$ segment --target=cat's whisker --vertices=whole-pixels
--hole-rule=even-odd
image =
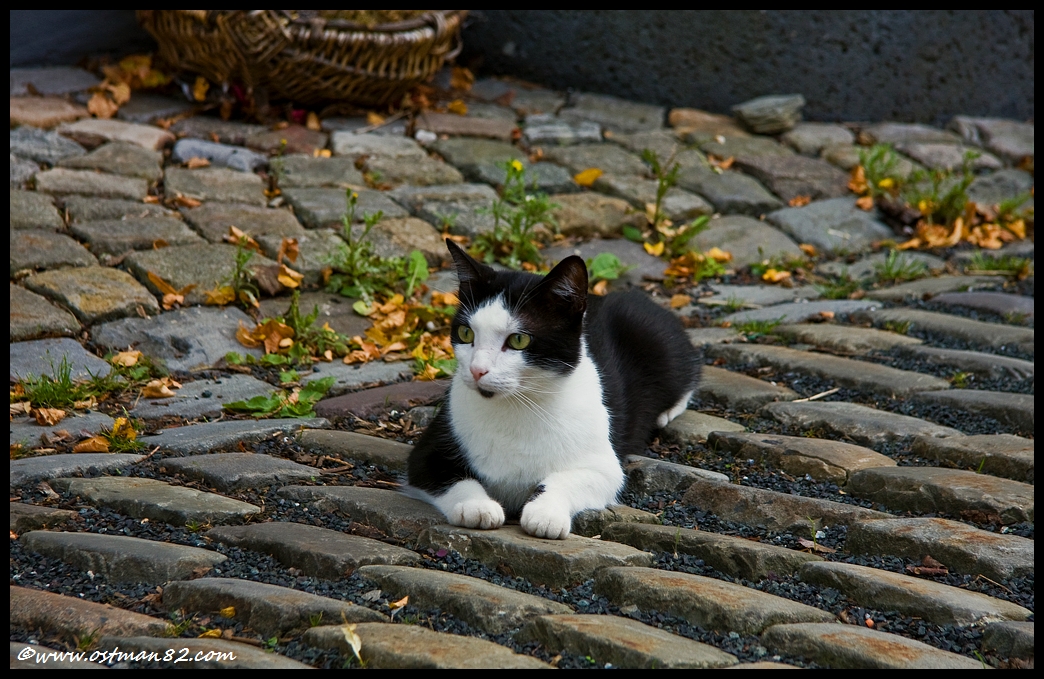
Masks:
[[[525,395],[519,392],[511,394],[517,401],[529,410],[541,420],[548,427],[554,429],[554,420],[553,416],[537,403]]]

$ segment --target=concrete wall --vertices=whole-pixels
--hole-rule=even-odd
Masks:
[[[475,16],[465,33],[465,60],[481,57],[483,71],[513,75],[559,89],[574,88],[674,106],[689,106],[724,112],[732,105],[766,93],[802,93],[807,100],[806,120],[903,120],[941,123],[958,113],[1028,119],[1034,116],[1034,11],[939,10],[759,11],[728,10],[672,11],[485,10]]]
[[[672,11],[476,10],[464,34],[466,48],[461,63],[481,62],[480,72],[513,75],[556,88],[600,92],[648,102],[725,111],[732,105],[761,94],[801,92],[808,101],[804,117],[811,120],[903,120],[941,123],[958,113],[1028,119],[1034,117],[1034,14],[1032,10],[990,11],[921,10],[779,11],[707,10]],[[137,26],[131,10],[11,10],[11,66],[74,63],[90,52],[126,53],[150,50],[151,38]]]

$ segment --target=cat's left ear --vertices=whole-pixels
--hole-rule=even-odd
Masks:
[[[588,282],[587,267],[583,259],[578,256],[572,255],[563,260],[546,275],[541,285],[558,301],[566,304],[573,313],[582,313],[586,310]]]

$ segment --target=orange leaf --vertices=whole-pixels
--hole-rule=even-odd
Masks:
[[[576,174],[573,178],[578,185],[585,187],[591,187],[597,179],[603,175],[603,171],[597,168],[588,168]]]
[[[202,201],[183,195],[179,193],[174,198],[172,202],[176,205],[183,207],[193,208],[198,207],[202,204]]]
[[[112,118],[120,107],[112,101],[106,93],[102,92],[95,92],[87,103],[87,108],[90,113],[98,118],[105,119]]]
[[[172,286],[157,275],[150,271],[146,273],[149,281],[153,283],[161,293],[168,294],[177,294],[178,291]]]
[[[125,367],[133,367],[143,356],[142,352],[135,350],[128,350],[116,354],[111,360],[112,363]]]
[[[779,271],[775,269],[769,269],[763,274],[762,279],[768,282],[777,283],[790,278],[792,274],[788,271]]]
[[[185,162],[185,166],[189,169],[196,169],[200,168],[209,167],[211,163],[208,159],[200,157],[192,157]]]
[[[212,305],[223,306],[230,303],[235,300],[235,290],[230,286],[223,286],[213,290],[203,291],[206,297],[205,304]]]
[[[303,274],[297,272],[289,268],[285,264],[280,264],[279,273],[277,278],[282,285],[288,288],[295,288],[299,286],[304,277]]]
[[[176,395],[169,387],[160,380],[152,380],[142,390],[142,398],[170,398]]]
[[[194,100],[200,102],[205,99],[210,86],[210,85],[206,78],[197,75],[192,91]]]
[[[95,436],[78,443],[73,448],[73,453],[101,452],[105,453],[109,452],[109,442],[104,436]]]
[[[313,131],[322,131],[321,122],[319,116],[314,112],[309,112],[306,119],[306,128]]]
[[[856,199],[856,206],[862,210],[869,211],[873,209],[874,205],[874,200],[872,196],[864,196]]]
[[[295,238],[282,238],[276,257],[276,261],[281,263],[284,257],[293,264],[300,255],[298,240]]]
[[[818,255],[818,251],[814,245],[806,243],[801,243],[799,247],[803,253],[810,257],[815,257]]]
[[[374,126],[383,124],[385,121],[385,117],[373,111],[367,113],[366,117],[368,126]]]
[[[448,104],[447,109],[450,112],[463,116],[467,114],[468,110],[467,104],[463,100],[457,99]]]
[[[259,243],[246,233],[234,226],[230,226],[228,235],[224,236],[223,240],[234,245],[241,245],[258,253],[262,253]]]
[[[592,288],[591,292],[596,295],[603,296],[607,294],[608,280],[603,279],[597,282]]]
[[[452,89],[468,91],[472,87],[475,77],[469,69],[457,66],[453,68],[451,72],[450,85]]]
[[[168,293],[169,294],[164,294],[161,300],[161,305],[164,310],[170,310],[176,305],[183,305],[185,300],[183,295]]]
[[[52,408],[37,408],[31,412],[37,423],[42,426],[53,426],[65,418],[66,414],[65,410]]]
[[[798,195],[791,199],[787,204],[791,207],[801,207],[807,205],[811,202],[811,196],[807,195]]]
[[[428,364],[421,373],[417,374],[414,379],[418,381],[431,381],[436,379],[439,372],[439,370],[435,365]],[[398,608],[393,604],[389,604],[394,610]]]
[[[724,251],[715,246],[704,253],[705,256],[718,262],[723,263],[731,261],[733,257],[730,252]]]
[[[671,297],[670,306],[673,309],[677,309],[685,306],[691,303],[692,299],[691,296],[683,294],[676,294]]]
[[[861,195],[868,191],[868,186],[865,174],[865,170],[860,164],[852,168],[850,180],[848,184],[848,188],[855,193]]]
[[[260,338],[255,337],[254,331],[244,325],[240,321],[240,325],[235,334],[237,340],[242,344],[250,348],[255,348],[261,345]]]

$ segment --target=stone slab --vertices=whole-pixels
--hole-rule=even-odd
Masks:
[[[362,335],[373,324],[368,318],[361,316],[352,309],[355,299],[345,297],[338,294],[319,291],[305,291],[299,295],[298,308],[301,313],[309,314],[318,309],[316,324],[320,327],[327,324],[338,333],[349,336]],[[262,318],[287,317],[292,297],[263,298],[260,303],[260,313]],[[312,365],[319,368],[320,378],[334,373],[337,380],[328,395],[335,395],[350,388],[347,384],[355,382],[351,377],[346,378],[345,386],[341,384],[342,377],[336,363],[324,363]],[[375,378],[364,380],[357,387],[367,382],[389,381],[390,378]],[[354,364],[350,366],[339,364],[353,370],[362,370],[360,366]],[[365,368],[375,367],[376,364],[364,364]],[[370,373],[359,374],[360,380]],[[383,375],[384,371],[378,370],[376,374]]]
[[[1032,319],[1034,315],[1034,301],[1032,297],[995,292],[959,292],[941,294],[932,298],[932,302],[936,304],[966,308],[1002,315],[1021,315]]]
[[[263,182],[258,175],[225,168],[190,169],[171,167],[166,170],[165,187],[167,195],[173,197],[179,194],[195,200],[240,203],[263,206],[268,202],[263,192]]]
[[[244,148],[191,138],[185,138],[175,142],[171,155],[171,160],[177,163],[184,164],[195,158],[208,160],[212,168],[227,168],[243,172],[253,172],[268,165],[268,157]]]
[[[809,517],[820,520],[827,526],[852,526],[865,521],[891,518],[888,514],[848,504],[822,499],[804,497],[781,492],[704,479],[695,479],[683,497],[683,502],[695,508],[710,512],[725,520],[760,526],[773,531],[784,531],[808,534]]]
[[[175,138],[174,134],[159,127],[109,119],[89,118],[60,125],[58,130],[62,135],[89,146],[97,146],[104,142],[121,141],[131,143],[150,150],[158,150],[173,142]]]
[[[867,298],[889,301],[900,302],[908,298],[920,299],[933,297],[940,294],[955,291],[967,290],[979,287],[996,285],[997,279],[985,276],[942,276],[935,278],[927,278],[867,292]]]
[[[334,455],[342,459],[348,458],[382,466],[396,470],[405,471],[407,462],[412,446],[392,440],[351,432],[336,430],[304,430],[298,436],[298,441],[304,449],[317,449],[328,455]]]
[[[737,120],[731,116],[703,111],[698,109],[686,108],[675,108],[670,111],[668,118],[669,123],[678,133],[699,138],[700,142],[713,138],[718,135],[748,137],[749,133],[741,127]]]
[[[522,137],[527,145],[531,147],[542,144],[559,145],[570,145],[582,143],[598,143],[602,141],[602,129],[598,123],[587,120],[568,121],[550,114],[535,114],[526,117],[522,133]]]
[[[761,136],[749,136],[741,137],[729,134],[721,139],[713,138],[699,144],[700,149],[708,154],[712,154],[724,160],[730,157],[734,157],[738,159],[750,159],[758,157],[768,157],[791,156],[795,155],[791,149],[769,137]],[[695,141],[691,134],[688,141]]]
[[[696,393],[697,398],[710,400],[732,410],[743,411],[752,411],[767,403],[775,401],[787,401],[796,399],[799,395],[788,388],[742,374],[711,366],[704,366],[701,370],[701,374]]]
[[[635,605],[644,610],[654,610],[678,616],[705,629],[734,632],[744,635],[757,634],[771,625],[795,622],[825,622],[834,620],[834,616],[828,612],[739,585],[703,576],[638,567],[627,568],[611,567],[600,570],[595,578],[595,592],[605,596],[617,606]]]
[[[705,441],[712,432],[719,431],[746,431],[744,426],[725,419],[708,415],[687,409],[661,430],[661,436],[668,441],[686,444],[693,444]]]
[[[67,338],[45,339],[26,342],[14,342],[9,345],[10,364],[9,369],[10,380],[14,381],[32,376],[39,377],[45,375],[56,378],[63,360],[70,369],[70,378],[74,380],[86,379],[93,375],[101,377],[108,375],[111,369],[107,362],[88,352],[77,341]]]
[[[707,228],[696,236],[693,242],[699,250],[706,251],[714,246],[732,254],[731,266],[741,268],[771,258],[803,258],[803,254],[794,241],[782,232],[763,222],[741,215],[734,215],[711,220]],[[722,208],[715,203],[718,210],[722,212]]]
[[[186,666],[174,664],[184,651],[185,658],[192,658],[191,669],[197,670],[216,669],[273,670],[291,671],[313,669],[308,665],[249,644],[210,638],[202,639],[157,639],[142,637],[122,637],[104,636],[98,642],[100,648],[119,648],[122,652],[154,654],[162,660],[170,649],[177,649],[170,662],[159,661],[158,666],[165,668],[182,668]]]
[[[98,86],[100,82],[96,75],[84,69],[71,66],[50,66],[46,67],[27,67],[10,69],[10,96],[23,96],[31,93],[29,86],[42,95],[63,95],[86,91],[92,87]]]
[[[734,106],[731,109],[738,119],[751,131],[760,134],[776,134],[790,130],[801,118],[801,109],[806,103],[804,97],[798,93],[788,95],[768,95],[758,97]]]
[[[77,517],[77,512],[17,502],[9,502],[9,516],[10,532],[19,533],[41,529],[59,527]]]
[[[647,204],[656,204],[657,180],[630,176],[607,175],[598,178],[592,187],[596,190],[626,200],[631,206],[644,214]],[[661,204],[661,210],[665,216],[675,222],[691,220],[704,215],[709,216],[714,212],[714,208],[700,196],[672,186],[664,195]]]
[[[1021,169],[1009,168],[986,175],[977,177],[968,188],[967,192],[970,199],[986,207],[992,207],[1013,198],[1027,199],[1015,209],[1015,213],[1021,216],[1025,216],[1034,208],[1034,200],[1031,194],[1034,183],[1033,175]]]
[[[247,204],[210,202],[193,209],[183,209],[181,213],[186,221],[201,235],[212,243],[224,242],[225,237],[230,234],[230,227],[234,226],[251,236],[299,237],[307,233],[289,210],[265,208]]]
[[[883,521],[872,520],[857,523],[849,527],[845,550],[855,554],[892,555],[920,561],[928,554],[952,571],[973,575],[980,574],[1000,582],[1012,577],[1032,575],[1034,571],[1034,543],[1031,539],[981,530],[961,522],[938,518],[894,518]]]
[[[814,158],[794,155],[792,156],[770,156],[738,157],[736,164],[738,168],[756,178],[784,201],[788,202],[800,197],[807,197],[815,201],[848,195],[849,191],[847,187],[848,177],[845,173],[827,162]]]
[[[61,123],[74,121],[91,115],[85,107],[74,104],[60,97],[10,97],[10,122],[11,126],[27,125],[39,128],[51,128]]]
[[[569,108],[560,109],[559,114],[565,120],[589,120],[597,123],[614,132],[629,133],[663,128],[666,111],[664,107],[635,102],[606,95],[587,93],[572,93],[569,98]]]
[[[1018,432],[1032,435],[1034,428],[1034,395],[966,389],[953,389],[943,391],[917,394],[914,398],[918,401],[945,405],[963,412],[991,417]]]
[[[58,134],[54,131],[45,131],[34,127],[22,125],[10,131],[10,153],[22,158],[30,159],[38,163],[46,163],[53,166],[61,159],[86,153],[86,149],[79,144]]]
[[[10,153],[10,189],[24,188],[37,172],[41,169],[38,163],[18,157]]]
[[[906,142],[957,143],[961,140],[957,135],[950,131],[918,123],[905,123],[885,121],[863,127],[861,131],[866,138],[875,143],[895,145]]]
[[[373,156],[407,158],[416,158],[427,155],[422,147],[414,140],[404,137],[391,136],[372,134],[359,134],[349,131],[335,131],[331,137],[331,147],[335,156],[347,156],[354,160],[364,156]]]
[[[915,161],[930,169],[948,172],[960,172],[969,153],[979,154],[969,162],[973,172],[979,172],[1002,169],[1003,165],[1002,161],[989,152],[964,146],[959,144],[923,142],[905,142],[895,146],[898,150]]]
[[[419,211],[424,204],[429,202],[464,203],[476,203],[489,207],[497,198],[497,193],[493,188],[485,184],[464,183],[458,184],[425,187],[417,186],[402,186],[390,191],[386,195],[416,216],[420,216]]]
[[[955,116],[948,127],[958,132],[966,141],[978,145],[983,145],[991,151],[1016,164],[1028,156],[1034,156],[1034,124],[1009,119]]]
[[[182,610],[188,612],[217,613],[230,606],[235,609],[234,619],[265,637],[277,636],[281,637],[301,632],[312,627],[312,620],[318,616],[324,621],[333,623],[344,621],[350,623],[387,621],[387,617],[376,611],[348,602],[276,585],[237,579],[208,577],[187,581],[170,583],[163,591],[163,605],[170,610]]]
[[[284,190],[283,195],[294,210],[296,216],[305,227],[311,229],[326,228],[343,229],[343,220],[347,210],[347,198],[344,190],[325,188],[294,188]],[[383,193],[375,191],[357,191],[358,201],[355,217],[357,222],[361,223],[364,215],[382,212],[387,219],[406,217],[410,214]]]
[[[857,626],[830,623],[806,624],[779,625],[769,628],[762,637],[762,643],[775,652],[802,657],[835,669],[915,669],[930,670],[953,669],[980,669],[985,666],[981,661],[938,649],[923,643],[897,635],[877,631]]]
[[[895,611],[941,625],[968,625],[999,620],[1026,620],[1033,613],[1019,605],[978,593],[916,577],[853,564],[822,562],[805,564],[801,567],[799,576],[802,581],[833,588],[843,593],[858,605],[878,610]]]
[[[236,490],[246,488],[257,488],[319,478],[321,473],[318,469],[262,454],[233,452],[213,454],[198,454],[180,458],[169,458],[162,465],[172,471],[203,482],[220,490]],[[153,438],[149,443],[163,445]]]
[[[212,493],[169,484],[155,479],[107,476],[93,479],[57,479],[51,484],[56,488],[82,498],[98,506],[109,508],[124,515],[140,519],[144,518],[180,527],[192,522],[207,524],[238,523],[262,511],[260,507]]]
[[[408,258],[412,250],[419,250],[424,256],[430,268],[438,269],[449,257],[442,234],[431,225],[423,220],[413,217],[383,218],[370,232],[368,239],[375,254],[388,258],[395,257]],[[352,227],[351,232],[354,239],[361,238],[364,229],[362,225],[357,224]],[[396,205],[395,210],[402,210]]]
[[[344,246],[344,241],[333,230],[322,230],[306,231],[293,237],[297,242],[297,257],[294,262],[284,261],[292,269],[303,275],[302,284],[310,287],[319,285],[322,281],[324,271],[329,271],[335,251]],[[285,236],[275,235],[273,236],[259,236],[257,239],[265,255],[274,259],[279,255]]]
[[[771,345],[751,344],[719,344],[706,348],[707,355],[724,358],[732,362],[772,367],[783,372],[793,372],[820,377],[840,385],[884,395],[903,396],[935,389],[946,389],[949,385],[948,381],[929,375],[847,358]]]
[[[504,646],[482,639],[433,631],[418,625],[392,625],[377,623],[360,623],[354,628],[362,643],[362,654],[368,668],[381,669],[546,669],[550,666],[535,658],[515,654]],[[340,626],[321,626],[309,630],[301,637],[304,643],[314,647],[338,651],[344,657],[353,657],[353,651],[347,642]]]
[[[231,448],[241,443],[245,445],[262,441],[280,434],[290,435],[306,427],[320,428],[330,425],[324,420],[289,419],[250,420],[234,420],[185,426],[161,430],[154,435],[141,439],[151,447],[158,445],[164,450],[187,455],[197,455],[223,449]]]
[[[322,400],[315,405],[315,411],[320,417],[335,418],[352,415],[366,420],[390,409],[404,410],[419,405],[426,405],[442,398],[448,386],[448,379],[442,381],[397,383]]]
[[[838,353],[864,355],[879,351],[887,351],[895,347],[904,347],[922,344],[922,340],[893,332],[874,329],[823,323],[814,324],[785,324],[777,326],[772,330],[773,334],[784,336],[796,342],[810,345]]]
[[[694,346],[701,348],[711,344],[746,340],[735,329],[729,328],[724,328],[712,327],[710,328],[695,328],[686,330],[687,335]]]
[[[628,476],[629,487],[644,494],[663,492],[671,493],[687,489],[695,479],[700,478],[729,483],[729,477],[722,473],[655,459],[632,455],[625,459],[624,469]]]
[[[356,168],[354,159],[350,157],[335,157],[325,158],[302,154],[292,154],[274,158],[269,162],[280,188],[313,187],[332,187],[345,188],[366,186],[363,174]]]
[[[363,364],[345,364],[339,360],[329,363],[313,364],[313,372],[303,375],[300,380],[304,384],[328,377],[335,377],[334,385],[327,391],[326,397],[332,397],[367,387],[399,382],[410,379],[414,375],[410,362],[391,362],[375,361]],[[359,335],[363,331],[358,331],[348,336]],[[368,326],[370,321],[363,319]]]
[[[786,302],[792,302],[802,299],[814,300],[821,295],[813,286],[798,286],[791,288],[786,288],[778,286],[754,285],[739,285],[708,283],[715,294],[699,298],[698,303],[710,306],[722,306],[742,303],[745,308],[759,308]]]
[[[130,635],[137,634],[161,637],[169,634],[172,628],[171,624],[164,620],[107,605],[45,591],[25,588],[12,585],[10,589],[10,626],[31,630],[40,629],[70,636],[82,634],[83,630],[95,630],[102,634]]]
[[[1033,660],[1035,648],[1034,641],[1034,622],[1005,621],[989,624],[983,632],[983,650],[991,650],[1003,657],[1026,659]]]
[[[893,263],[903,267],[919,267],[917,263],[924,264],[924,273],[943,271],[946,267],[946,262],[941,258],[927,253],[912,251],[901,251],[897,256],[893,255],[894,250],[883,250],[860,258],[854,262],[848,263],[845,258],[823,263],[817,266],[817,271],[841,278],[847,276],[854,280],[862,280],[883,277],[885,267],[889,256],[894,256]]]
[[[76,533],[33,531],[22,535],[20,539],[27,550],[64,561],[77,568],[102,574],[111,581],[156,585],[197,576],[226,561],[228,557],[209,550],[132,537],[89,533]]]
[[[563,194],[552,196],[552,200],[557,207],[552,210],[552,214],[562,234],[583,237],[600,236],[610,238],[618,237],[625,226],[639,227],[645,221],[644,210],[640,212],[634,209],[623,199],[606,196],[591,192]],[[662,270],[657,274],[662,277]]]
[[[74,169],[88,169],[126,176],[142,178],[151,184],[157,182],[163,175],[162,168],[163,154],[131,143],[117,141],[105,144],[85,155],[69,157],[59,162],[59,166]]]
[[[682,164],[679,160],[678,155],[688,155],[693,152],[702,155],[698,150],[687,148],[679,139],[672,129],[659,129],[627,134],[623,133],[612,133],[608,140],[621,146],[635,154],[641,155],[645,149],[652,151],[662,160],[669,158],[674,153],[676,162]]]
[[[36,173],[35,178],[36,189],[42,192],[59,195],[74,194],[110,198],[119,198],[135,200],[141,200],[147,195],[148,187],[147,181],[141,178],[99,173],[87,170],[72,170],[61,167]]]
[[[416,544],[418,534],[425,529],[443,523],[446,519],[437,509],[423,501],[408,497],[398,492],[391,490],[353,486],[289,486],[279,490],[278,495],[288,500],[308,504],[319,512],[338,512],[356,522],[376,528],[392,538],[410,544]]]
[[[12,418],[9,425],[11,445],[20,445],[27,448],[43,447],[47,448],[53,446],[53,439],[59,431],[65,431],[79,437],[86,438],[106,430],[111,430],[114,422],[112,418],[102,413],[87,411],[86,413],[69,415],[55,425],[43,426],[37,424],[34,418]],[[45,458],[29,458],[32,462],[21,462],[17,465],[12,461],[12,475],[17,467],[20,470],[32,470],[32,474],[41,473],[48,474],[48,464],[53,462],[59,469],[56,474],[74,473],[81,470],[74,465],[82,458],[90,467],[105,458],[93,458],[88,461],[84,455],[109,455],[105,453],[92,454],[76,454],[60,460],[52,455]],[[62,464],[73,462],[72,471],[62,468]]]
[[[859,444],[872,447],[920,435],[937,437],[960,436],[961,432],[952,428],[942,426],[920,419],[879,410],[858,404],[843,402],[804,402],[800,403],[775,403],[764,406],[762,411],[791,429],[798,431],[821,430],[830,435],[846,438]]]
[[[538,596],[523,593],[469,576],[433,570],[392,565],[366,565],[357,570],[359,575],[378,584],[391,600],[408,594],[413,604],[425,609],[436,608],[454,615],[476,628],[490,634],[499,634],[519,627],[532,617],[543,615],[572,613],[570,607]]]
[[[127,268],[154,294],[162,296],[163,292],[148,278],[151,271],[177,290],[194,285],[185,295],[185,303],[190,306],[206,303],[205,291],[215,289],[229,282],[235,269],[237,247],[230,244],[202,242],[198,244],[169,246],[158,250],[131,252],[124,261]],[[252,272],[260,267],[273,266],[275,263],[255,252],[246,267]]]
[[[104,198],[81,196],[69,196],[64,198],[64,206],[69,215],[71,221],[89,221],[113,219],[173,216],[178,213],[158,204],[145,203],[137,201],[114,198]]]
[[[766,459],[787,473],[797,476],[809,475],[816,480],[830,481],[842,485],[846,484],[852,474],[864,469],[879,467],[893,467],[897,464],[893,459],[863,447],[833,440],[770,434],[717,432],[711,436],[708,443],[716,449],[726,448],[739,457],[754,459]]]
[[[133,417],[150,420],[174,417],[189,419],[220,416],[225,403],[270,395],[274,389],[270,385],[247,375],[232,375],[216,379],[203,379],[185,383],[172,398],[152,399],[139,399],[129,412]]]
[[[10,287],[9,340],[14,343],[46,337],[61,336],[71,337],[80,334],[80,324],[72,314],[50,303],[43,297],[11,283]]]
[[[825,200],[819,200],[802,207],[788,207],[771,213],[765,218],[800,243],[813,244],[820,252],[857,252],[867,249],[873,242],[894,237],[892,230],[875,218],[874,213],[864,211],[856,207],[854,198],[836,197]]]
[[[275,521],[241,526],[224,526],[209,530],[205,535],[210,539],[224,544],[269,554],[285,566],[295,568],[309,576],[335,580],[348,577],[361,566],[376,564],[400,565],[417,563],[421,557],[412,551],[367,538],[305,524]]]
[[[132,250],[153,250],[157,244],[178,245],[188,245],[206,242],[180,220],[170,217],[146,217],[115,220],[87,221],[73,222],[68,229],[77,237],[87,242],[92,252],[99,254],[120,255]]]
[[[415,185],[434,185],[460,183],[464,181],[463,175],[454,167],[442,161],[426,156],[403,158],[390,158],[375,156],[364,161],[363,168],[374,184],[382,186]]]
[[[841,144],[850,145],[855,142],[855,135],[847,128],[837,124],[831,123],[799,122],[793,128],[782,135],[781,140],[803,155],[818,156],[825,147]]]
[[[984,322],[945,314],[914,309],[892,308],[867,312],[875,325],[882,325],[888,322],[899,323],[910,322],[909,332],[922,333],[960,339],[974,345],[1000,349],[1018,347],[1023,350],[1027,345],[1032,354],[1033,337],[1034,333],[1033,329]]]
[[[526,156],[521,150],[506,142],[473,138],[452,138],[435,142],[430,147],[449,163],[458,168],[470,181],[475,181],[485,168],[491,167],[495,168],[513,160],[526,161]]]
[[[326,147],[329,141],[329,134],[323,131],[310,129],[302,125],[290,124],[291,125],[256,133],[247,137],[244,144],[253,149],[270,154],[288,153],[293,154],[313,154]]]
[[[648,551],[695,555],[708,565],[728,575],[756,582],[772,577],[793,575],[807,562],[822,561],[822,557],[795,550],[754,541],[739,537],[666,525],[616,523],[608,526],[602,535],[602,539],[620,542]]]
[[[13,278],[17,272],[80,266],[92,266],[98,264],[97,259],[87,249],[71,238],[63,234],[40,230],[29,230],[17,232],[11,231],[10,242],[10,270]]]
[[[1034,483],[1034,440],[1008,434],[981,435],[940,439],[926,436],[914,437],[911,451],[916,455],[941,462],[949,466],[955,466],[1030,484]]]
[[[116,351],[133,347],[152,359],[162,363],[171,371],[192,371],[211,367],[231,351],[260,358],[262,350],[248,348],[240,344],[234,337],[240,324],[252,325],[250,317],[236,307],[190,307],[166,313],[152,319],[128,318],[95,326],[92,332],[94,342],[99,346]]]
[[[652,557],[648,554],[627,546],[571,535],[563,540],[547,540],[529,536],[518,526],[505,526],[497,530],[487,531],[444,525],[427,528],[419,537],[419,546],[450,549],[458,552],[466,558],[472,558],[491,566],[507,565],[514,574],[553,587],[563,587],[589,579],[600,569],[610,566],[647,566],[652,564]]]
[[[265,127],[261,125],[254,125],[232,120],[224,121],[219,118],[200,115],[177,120],[169,129],[179,137],[187,137],[239,146],[244,145],[248,137],[264,131]]]
[[[598,538],[605,528],[611,524],[620,522],[627,523],[660,523],[660,518],[656,514],[633,508],[626,505],[616,505],[612,504],[601,510],[589,509],[580,511],[572,517],[571,532],[576,535],[587,537]]]
[[[592,658],[596,663],[623,669],[644,669],[719,668],[735,664],[735,657],[714,647],[663,631],[655,627],[622,617],[603,615],[548,615],[535,618],[515,638],[521,641],[536,641],[555,653],[564,651]]]
[[[98,266],[40,272],[23,280],[26,287],[55,301],[70,309],[81,322],[89,325],[129,316],[159,313],[159,306],[152,294],[124,271]]]
[[[429,111],[422,112],[417,118],[414,124],[416,129],[429,131],[438,135],[457,136],[473,136],[511,141],[516,126],[513,112],[509,112],[507,118],[482,118],[471,115],[472,111],[468,110],[469,116],[462,116],[451,113],[440,113]]]
[[[55,206],[53,198],[46,194],[27,191],[16,190],[12,188],[10,192],[10,230],[42,229],[46,230],[59,231],[64,229],[64,223]]]
[[[186,101],[184,97],[158,95],[138,91],[134,93],[131,99],[120,107],[117,113],[117,118],[133,123],[146,124],[156,123],[168,119],[173,119],[184,116],[194,110],[194,104]]]
[[[645,176],[648,171],[647,167],[639,157],[614,144],[589,144],[577,146],[553,147],[545,150],[545,159],[565,167],[574,175],[587,169],[594,168],[600,169],[603,173],[622,176]]]

